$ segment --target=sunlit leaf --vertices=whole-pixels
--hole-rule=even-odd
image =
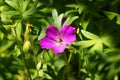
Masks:
[[[62,25],[62,21],[64,14],[62,14],[58,15],[58,13],[56,9],[53,9],[52,13],[53,21],[54,19],[54,24],[58,29],[59,30],[60,30]]]
[[[52,14],[52,16],[54,20],[55,22],[58,17],[58,14],[56,9],[53,9]]]
[[[24,0],[19,0],[19,4],[21,4],[21,6],[23,9],[22,8],[23,12],[25,12],[30,1],[31,0],[26,0],[22,1]]]
[[[22,27],[21,23],[18,23],[16,26],[16,33],[18,38],[20,39],[22,32]]]
[[[103,45],[100,39],[99,40],[98,39],[94,45],[93,45],[89,51],[90,52],[98,51],[102,52],[103,50]]]
[[[5,6],[0,6],[0,12],[3,11],[3,10]]]
[[[5,24],[10,23],[12,23],[11,16],[12,15],[10,15],[5,12],[1,12],[1,21],[5,23]]]
[[[59,24],[58,24],[60,27],[60,29],[62,25],[62,21],[64,14],[60,14],[58,18],[60,18],[58,20]]]
[[[17,10],[19,9],[19,7],[18,0],[5,0],[6,3],[13,8]]]
[[[108,35],[103,35],[101,38],[101,39],[103,43],[104,44],[108,47],[114,47],[115,45],[115,43],[113,41],[112,36]]]
[[[98,39],[100,38],[96,35],[87,31],[83,30],[81,30],[82,33],[86,38],[91,39]]]
[[[83,48],[87,48],[95,44],[97,40],[83,40],[85,41],[80,41],[75,43],[74,45],[75,45],[79,46]]]

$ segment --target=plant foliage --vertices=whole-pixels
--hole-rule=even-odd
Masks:
[[[0,80],[119,80],[120,78],[120,21],[120,0],[0,0]],[[65,25],[73,25],[76,29],[76,39],[74,43],[70,45],[67,45],[67,47],[63,53],[56,55],[53,53],[52,49],[47,50],[41,48],[40,43],[40,39],[45,36],[46,28],[50,25],[56,26],[60,30],[61,27]],[[66,20],[63,22],[64,17]]]

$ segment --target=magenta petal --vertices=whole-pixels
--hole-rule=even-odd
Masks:
[[[62,45],[55,45],[53,48],[53,52],[56,54],[63,53],[66,47],[66,45],[64,44]]]
[[[75,27],[73,27],[69,25],[66,25],[62,27],[61,31],[61,35],[66,44],[70,44],[74,42],[76,39],[75,31],[76,31]]]
[[[57,28],[53,26],[48,26],[47,30],[46,31],[46,36],[56,41],[59,36],[59,32]]]
[[[40,41],[40,44],[42,48],[49,49],[53,47],[55,42],[51,39],[47,37],[44,38],[43,37]]]

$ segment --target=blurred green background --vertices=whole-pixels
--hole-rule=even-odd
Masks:
[[[120,0],[0,0],[0,80],[119,80],[120,78]],[[65,18],[70,18],[68,22],[77,27],[77,33],[76,31],[77,38],[74,44],[67,46],[67,48],[63,54],[55,55],[50,48],[50,50],[44,50],[40,48],[39,41],[40,39],[45,36],[45,31],[48,25],[54,25],[55,22],[59,22],[59,16],[53,16],[57,13],[59,15],[63,13]],[[54,12],[53,9],[56,9],[57,12]]]

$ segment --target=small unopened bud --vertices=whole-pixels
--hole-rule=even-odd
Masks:
[[[31,45],[30,41],[27,40],[24,44],[23,46],[23,50],[24,52],[28,52],[28,50],[29,50]]]

